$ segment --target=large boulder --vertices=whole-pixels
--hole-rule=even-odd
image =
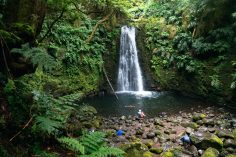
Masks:
[[[212,147],[209,148],[203,153],[201,157],[218,157],[219,155],[219,151],[214,148],[210,148]]]
[[[222,150],[223,146],[223,142],[220,138],[213,134],[200,132],[197,132],[193,134],[190,137],[190,138],[193,144],[197,147],[201,149],[207,149],[208,147],[212,147],[218,150]]]

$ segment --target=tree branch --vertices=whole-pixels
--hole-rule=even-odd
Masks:
[[[112,11],[102,19],[97,22],[92,32],[88,38],[87,38],[86,42],[88,42],[89,43],[92,39],[99,25],[105,21],[108,20],[111,15],[112,15],[113,11]]]
[[[9,141],[10,142],[22,132],[25,128],[29,126],[29,125],[33,119],[33,118],[32,116],[29,120],[24,126],[21,131],[20,131],[12,137]]]
[[[118,100],[119,100],[117,94],[115,92],[114,88],[112,86],[111,82],[110,82],[108,77],[104,66],[103,67],[103,72],[106,78],[108,83],[114,94],[117,99]]]
[[[66,10],[66,8],[63,8],[63,9],[58,17],[52,22],[44,36],[40,39],[37,41],[40,43],[46,38],[51,31],[51,30],[56,23],[57,22],[62,18],[64,13]]]

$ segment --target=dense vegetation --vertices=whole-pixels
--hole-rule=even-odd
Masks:
[[[106,69],[114,84],[114,73],[116,61],[120,26],[124,24],[135,25],[144,32],[143,42],[145,46],[145,51],[151,59],[150,63],[156,85],[166,89],[175,90],[203,97],[223,103],[235,101],[236,75],[235,45],[236,41],[236,5],[234,0],[114,0],[46,0],[0,0],[0,106],[0,153],[4,156],[29,156],[33,155],[46,156],[56,156],[60,155],[74,156],[78,155],[83,156],[121,156],[125,153],[118,149],[110,147],[102,140],[106,135],[100,132],[90,134],[86,131],[92,127],[99,127],[100,119],[96,115],[96,111],[92,107],[82,104],[78,107],[73,103],[86,95],[99,91],[107,83],[103,76]]]
[[[160,1],[150,3],[143,16],[139,20],[139,25],[144,27],[146,34],[145,40],[147,51],[151,57],[151,66],[154,72],[154,76],[163,88],[168,89],[172,89],[186,93],[196,95],[203,97],[207,97],[207,99],[222,103],[231,102],[235,100],[235,48],[236,24],[235,9],[236,5],[234,1],[227,0],[225,1],[200,1],[196,0],[192,1],[184,0],[186,1],[178,0],[174,1]]]

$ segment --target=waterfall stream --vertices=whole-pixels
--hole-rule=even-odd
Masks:
[[[123,26],[121,29],[120,48],[119,68],[118,73],[118,83],[117,81],[118,87],[118,91],[121,92],[127,92],[136,91],[141,92],[145,89],[143,89],[143,84],[142,75],[138,59],[138,53],[136,45],[135,36],[135,28],[133,27]]]

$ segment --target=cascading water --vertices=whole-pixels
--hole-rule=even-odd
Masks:
[[[135,91],[139,91],[139,92],[143,91],[143,84],[141,70],[139,64],[137,50],[135,38],[135,28],[133,27],[123,26],[121,29],[120,48],[119,71],[118,69],[118,91],[124,92]]]

